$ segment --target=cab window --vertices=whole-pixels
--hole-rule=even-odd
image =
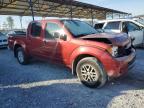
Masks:
[[[135,24],[131,22],[126,22],[126,26],[129,32],[137,30],[139,30],[139,26],[138,26]]]
[[[45,38],[50,39],[52,39],[59,38],[54,36],[56,34],[54,33],[59,33],[60,34],[64,33],[62,27],[61,28],[58,24],[49,22],[46,24],[45,33]]]
[[[31,35],[34,37],[40,37],[41,32],[42,28],[42,26],[40,22],[34,22],[33,24],[32,22],[31,29]]]

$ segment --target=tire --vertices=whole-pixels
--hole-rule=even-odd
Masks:
[[[22,47],[20,47],[16,49],[16,57],[18,61],[21,65],[25,65],[28,64],[28,58],[25,53]]]
[[[78,62],[78,63],[76,67],[76,69],[77,75],[79,79],[82,83],[83,84],[88,87],[93,88],[99,88],[103,86],[107,81],[107,76],[105,71],[104,70],[103,66],[101,64],[96,58],[92,57],[87,57],[82,59]]]

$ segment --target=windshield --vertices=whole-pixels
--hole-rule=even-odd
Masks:
[[[138,20],[134,20],[137,22],[143,25],[144,25],[144,19],[136,19]]]
[[[94,34],[98,33],[93,27],[86,23],[81,21],[75,20],[65,20],[61,21],[63,22],[65,26],[74,37],[80,37],[92,34]]]

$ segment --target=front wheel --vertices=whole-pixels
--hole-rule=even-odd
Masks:
[[[107,80],[107,76],[101,64],[96,58],[92,57],[88,57],[81,59],[78,63],[76,69],[76,70],[78,77],[82,83],[88,87],[93,88],[101,87],[105,84]]]
[[[28,59],[22,47],[18,47],[20,48],[17,48],[16,53],[16,57],[19,63],[23,65],[26,65],[28,63]]]

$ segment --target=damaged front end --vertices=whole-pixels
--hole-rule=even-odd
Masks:
[[[122,33],[117,34],[115,33],[101,33],[99,34],[94,34],[83,37],[82,38],[83,40],[94,41],[104,43],[109,45],[110,46],[107,50],[112,56],[116,58],[130,55],[132,52],[132,50],[135,48],[133,48],[131,39],[126,35],[128,34]]]

